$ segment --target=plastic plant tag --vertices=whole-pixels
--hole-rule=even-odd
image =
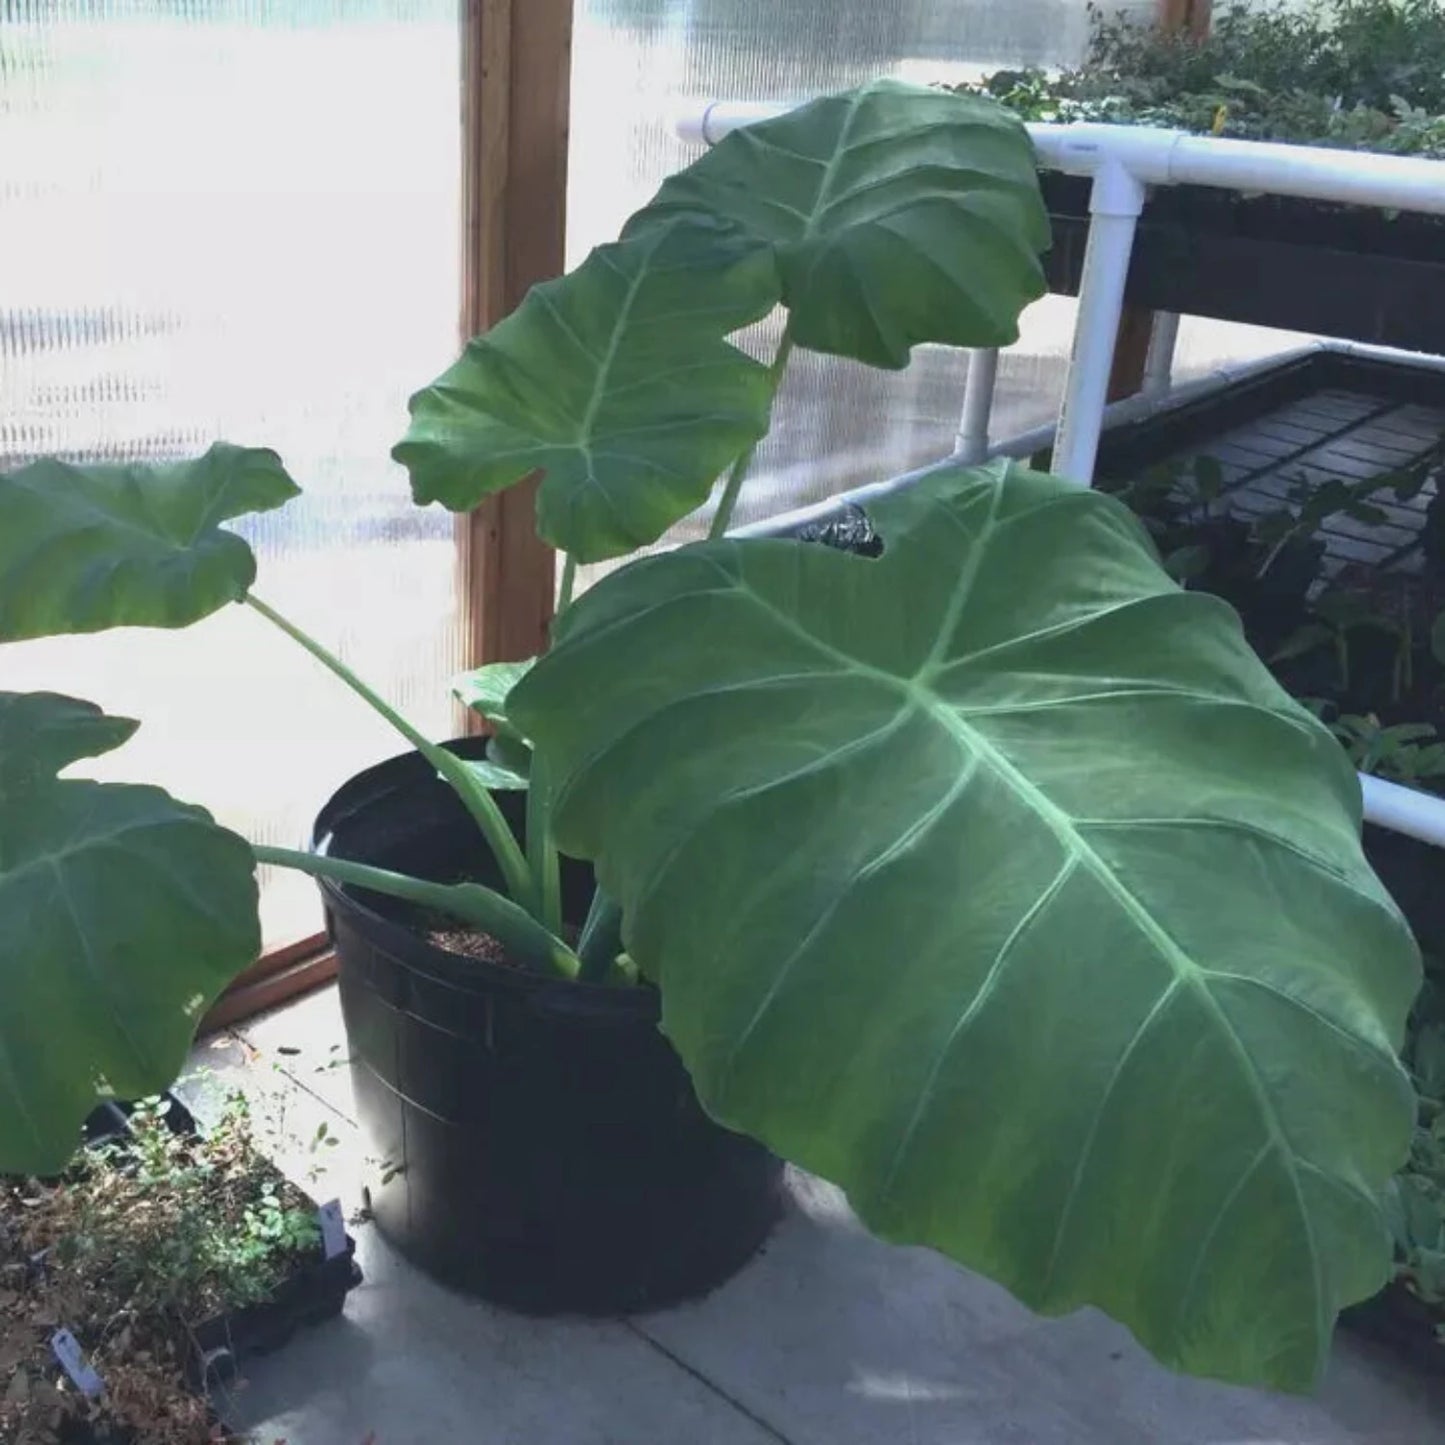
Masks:
[[[50,1342],[52,1350],[57,1360],[74,1385],[88,1397],[98,1396],[104,1388],[101,1378],[86,1360],[73,1334],[67,1329],[62,1328],[53,1335]]]
[[[324,1257],[329,1260],[346,1252],[347,1240],[345,1224],[339,1200],[332,1200],[318,1208],[317,1215],[322,1237]]]

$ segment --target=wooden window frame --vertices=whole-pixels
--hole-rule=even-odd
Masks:
[[[463,231],[459,328],[463,341],[485,330],[515,307],[533,284],[561,273],[565,265],[565,223],[573,0],[460,0]],[[533,520],[534,480],[485,500],[474,512],[457,519],[457,588],[462,607],[466,665],[527,658],[543,650],[555,604],[555,553],[536,538]],[[332,981],[338,965],[323,932],[269,951],[238,977],[201,1023],[201,1033],[225,1028]],[[478,720],[467,712],[467,727]]]

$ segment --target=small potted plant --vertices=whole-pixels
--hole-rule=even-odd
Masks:
[[[1356,777],[1326,729],[1271,682],[1224,603],[1179,589],[1118,501],[1015,466],[945,470],[868,508],[882,555],[723,535],[793,346],[900,368],[915,344],[1004,345],[1041,284],[1046,228],[1025,131],[993,103],[882,81],[736,134],[669,181],[615,243],[533,294],[415,401],[400,447],[417,499],[460,509],[539,470],[538,529],[566,558],[552,649],[527,670],[486,668],[465,686],[496,732],[484,750],[438,748],[253,594],[250,553],[218,523],[294,490],[272,454],[224,448],[174,470],[31,466],[0,481],[0,636],[185,621],[238,600],[285,629],[392,719],[417,750],[404,769],[365,775],[330,804],[311,852],[251,847],[160,792],[56,778],[61,767],[119,743],[130,727],[71,699],[11,697],[0,714],[0,898],[17,924],[0,955],[13,1008],[0,1018],[0,1160],[50,1157],[97,1088],[144,1090],[179,1064],[197,1011],[255,951],[253,862],[293,865],[324,878],[339,942],[359,909],[418,934],[450,924],[486,933],[503,956],[397,971],[363,961],[356,977],[386,1004],[350,1019],[363,1094],[389,1066],[413,1072],[435,1036],[411,1025],[439,1009],[481,1040],[431,1061],[467,1096],[467,1122],[503,1131],[521,1066],[508,1007],[462,979],[465,966],[541,1011],[613,1023],[619,1072],[657,1019],[709,1118],[842,1185],[865,1222],[886,1238],[935,1246],[1049,1313],[1098,1304],[1168,1363],[1200,1373],[1302,1389],[1316,1378],[1338,1309],[1377,1290],[1389,1265],[1380,1194],[1408,1148],[1414,1101],[1395,1052],[1420,973],[1411,934],[1362,857]],[[726,471],[708,541],[629,563],[574,601],[575,564],[643,547],[703,500]],[[532,1130],[534,1199],[596,1177]],[[423,1164],[410,1188],[464,1186],[455,1208],[481,1214],[482,1167]],[[727,339],[781,304],[787,324],[772,364],[754,363]],[[548,1053],[570,1107],[585,1118],[597,1071]],[[421,846],[462,819],[482,842],[439,860]],[[573,1208],[569,1225],[596,1254],[616,1246]],[[662,1071],[647,1086],[677,1113],[684,1097]],[[43,1046],[16,1019],[50,1018]]]

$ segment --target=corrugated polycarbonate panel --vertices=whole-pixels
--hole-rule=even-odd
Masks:
[[[414,509],[388,451],[405,426],[405,399],[455,355],[459,289],[459,41],[456,0],[46,2],[0,5],[0,466],[52,452],[90,460],[167,460],[197,454],[217,438],[276,447],[305,490],[304,499],[242,528],[260,555],[257,593],[331,646],[425,729],[442,736],[454,729],[444,682],[461,658],[450,516]],[[405,745],[313,661],[244,608],[232,608],[183,635],[133,631],[15,645],[0,651],[0,688],[68,691],[144,721],[139,735],[96,773],[159,782],[260,841],[297,844],[321,800],[350,772]],[[304,879],[266,879],[267,941],[277,944],[318,927],[314,890]]]
[[[672,122],[680,106],[706,99],[802,99],[889,73],[924,83],[962,78],[1005,66],[1066,64],[1082,56],[1089,28],[1084,0],[718,0],[579,0],[574,54],[569,249],[574,260],[613,235],[630,212],[646,201],[666,174],[688,161],[696,151],[676,139]],[[758,519],[935,458],[951,449],[966,377],[967,356],[944,348],[925,348],[906,372],[894,375],[808,354],[794,357],[773,434],[761,450],[737,513],[739,522]],[[998,434],[1021,430],[1051,417],[1060,396],[1073,309],[1071,302],[1045,299],[1026,315],[1023,339],[1001,366],[995,424]],[[678,538],[698,532],[695,518],[677,530]],[[1135,0],[1124,8],[1152,9],[1153,0]]]
[[[927,83],[977,76],[1002,67],[1075,64],[1085,52],[1090,25],[1085,0],[661,0],[579,0],[574,62],[569,247],[573,260],[614,235],[627,214],[647,200],[664,176],[697,153],[675,137],[673,119],[681,107],[712,99],[798,100],[887,74]],[[966,353],[921,347],[908,371],[892,375],[831,359],[795,354],[769,439],[760,450],[736,515],[740,522],[757,520],[932,460],[952,450],[968,367]],[[1057,416],[1075,312],[1074,302],[1050,296],[1024,314],[1021,340],[1001,361],[993,423],[995,439],[1017,434]],[[1230,357],[1256,354],[1273,343],[1235,328],[1186,326],[1181,347],[1186,370],[1209,369]],[[1148,18],[1157,13],[1156,0],[1114,0],[1100,8]],[[669,542],[698,535],[703,524],[695,516],[676,529]],[[765,353],[778,334],[761,327],[747,345]]]

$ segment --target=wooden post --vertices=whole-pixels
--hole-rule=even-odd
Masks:
[[[1154,312],[1126,305],[1120,324],[1106,399],[1113,401],[1135,394],[1142,388],[1153,326]],[[1208,35],[1213,0],[1157,0],[1157,26],[1167,32],[1184,32],[1197,41]]]
[[[1159,0],[1158,22],[1161,28],[1167,31],[1186,31],[1195,40],[1202,39],[1209,33],[1213,0]]]
[[[1121,314],[1106,396],[1107,402],[1113,402],[1135,394],[1142,390],[1155,313],[1149,309],[1126,304]]]
[[[464,233],[462,331],[466,339],[488,328],[515,307],[534,283],[560,274],[564,265],[572,0],[462,0],[463,47],[462,112],[464,135]],[[486,500],[469,515],[458,519],[460,575],[470,665],[530,657],[544,649],[555,597],[555,554],[535,537],[533,515],[535,483],[525,483]]]

